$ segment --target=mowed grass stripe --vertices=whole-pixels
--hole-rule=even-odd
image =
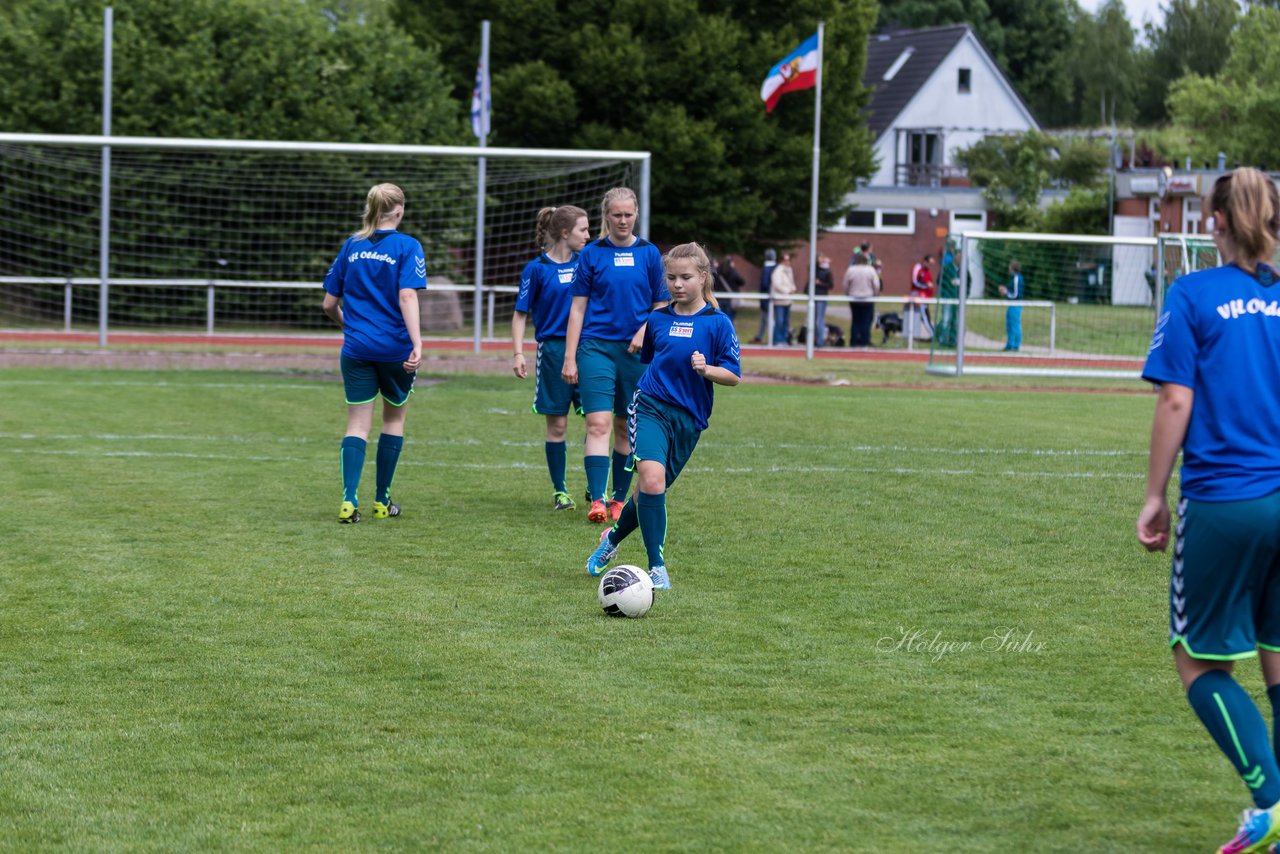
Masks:
[[[412,402],[406,463],[395,484],[405,517],[338,527],[336,449],[344,412],[340,395],[277,397],[275,377],[167,374],[165,396],[132,386],[58,385],[53,372],[19,371],[7,378],[40,380],[0,409],[0,432],[249,437],[226,453],[204,441],[146,440],[145,451],[217,453],[226,459],[102,457],[119,439],[50,448],[48,438],[7,442],[0,462],[9,488],[0,620],[0,836],[11,848],[525,850],[733,850],[1187,850],[1220,844],[1244,795],[1185,706],[1164,649],[1168,566],[1131,542],[1152,401],[1144,397],[928,393],[746,387],[719,394],[714,425],[671,494],[668,551],[675,588],[640,622],[604,619],[582,566],[599,528],[551,510],[527,388],[501,377],[449,378]],[[949,454],[956,448],[1099,451],[1100,455]],[[49,411],[74,411],[74,430],[45,428]],[[644,563],[638,535],[623,543],[620,560]],[[581,475],[570,458],[570,489],[581,492]]]

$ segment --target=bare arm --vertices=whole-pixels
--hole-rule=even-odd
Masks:
[[[414,372],[420,367],[422,348],[418,293],[416,289],[402,288],[399,292],[399,304],[412,345],[412,351],[409,358],[403,363],[404,370],[410,373]]]
[[[516,377],[523,379],[528,375],[525,357],[523,353],[523,340],[526,328],[527,314],[518,310],[513,313],[511,327],[513,350],[513,357],[512,370]]]
[[[645,334],[647,327],[647,320],[639,328],[633,336],[628,346],[628,353],[634,353],[639,352],[642,348]],[[669,301],[658,301],[651,305],[650,312],[657,310],[670,304]]]
[[[326,315],[336,323],[340,328],[343,327],[343,317],[339,298],[331,294],[326,292],[323,299],[322,305],[322,309]]]
[[[726,368],[707,365],[705,357],[701,352],[696,351],[692,354],[691,361],[693,369],[701,376],[714,383],[727,386],[735,386],[739,384],[741,378]]]
[[[1185,437],[1194,399],[1194,391],[1188,387],[1170,383],[1161,386],[1153,422],[1145,501],[1137,521],[1137,535],[1140,543],[1149,551],[1164,551],[1168,546],[1170,523],[1170,514],[1166,495],[1168,483]]]
[[[572,301],[566,334],[566,347],[562,372],[562,377],[568,384],[578,384],[578,371],[576,363],[576,354],[582,332],[588,296],[574,296]]]

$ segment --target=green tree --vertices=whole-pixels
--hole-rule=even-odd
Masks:
[[[1240,19],[1238,6],[1234,0],[1169,0],[1162,25],[1148,24],[1146,30],[1147,41],[1150,47],[1140,55],[1137,78],[1141,83],[1137,94],[1139,120],[1149,123],[1163,122],[1169,117],[1168,98],[1173,83],[1188,74],[1211,78],[1222,69],[1229,53],[1232,35]]]
[[[393,17],[418,39],[452,58],[450,73],[455,90],[468,97],[479,52],[480,21],[490,19],[493,105],[492,144],[564,148],[640,149],[653,151],[651,237],[664,243],[698,239],[720,249],[749,250],[802,237],[808,232],[814,92],[785,95],[772,114],[766,114],[758,94],[766,71],[815,30],[819,18],[826,23],[820,207],[824,221],[835,219],[856,178],[872,172],[871,142],[860,110],[867,98],[861,80],[869,29],[876,10],[871,0],[802,0],[782,7],[753,0],[484,0],[463,4],[445,0],[393,0]]]
[[[1032,131],[1015,136],[989,137],[957,153],[956,160],[966,168],[973,183],[983,189],[983,194],[1000,230],[1021,231],[1046,230],[1045,215],[1040,206],[1041,197],[1049,186],[1076,187],[1086,190],[1097,187],[1104,176],[1107,154],[1105,148],[1093,142],[1078,140],[1057,140],[1038,132]],[[1070,201],[1069,208],[1055,212],[1057,225],[1081,218],[1079,208],[1098,201],[1096,195],[1080,195]],[[1106,217],[1105,200],[1099,206]]]
[[[1232,38],[1229,55],[1220,73],[1215,76],[1189,74],[1174,83],[1169,96],[1170,110],[1175,123],[1202,136],[1211,149],[1226,151],[1230,161],[1273,166],[1280,163],[1280,141],[1274,133],[1280,119],[1280,93],[1274,83],[1280,73],[1280,59],[1273,47],[1280,35],[1280,10],[1255,6],[1248,11]]]
[[[1076,94],[1070,105],[1079,113],[1069,119],[1068,123],[1092,126],[1109,124],[1113,118],[1126,123],[1135,116],[1135,96],[1138,86],[1134,30],[1127,17],[1123,0],[1108,0],[1092,15],[1077,11],[1074,29],[1071,62]]]
[[[417,45],[368,3],[274,2],[270,0],[132,0],[117,6],[114,17],[113,62],[113,132],[122,135],[145,135],[413,143],[453,143],[462,139],[462,106],[450,98],[435,50]],[[0,110],[10,131],[94,134],[101,130],[103,3],[78,0],[16,0],[0,16]]]

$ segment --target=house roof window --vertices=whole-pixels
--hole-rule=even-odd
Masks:
[[[910,58],[914,52],[914,47],[906,47],[903,51],[889,68],[885,72],[882,79],[887,82],[892,80]]]
[[[971,90],[971,69],[967,68],[958,68],[958,93],[969,93]]]

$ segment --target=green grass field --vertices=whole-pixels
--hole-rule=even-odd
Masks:
[[[404,517],[339,527],[338,442],[345,419],[336,374],[0,370],[0,477],[7,498],[0,528],[0,847],[8,850],[889,851],[1201,851],[1227,840],[1247,793],[1183,700],[1165,647],[1168,558],[1143,554],[1133,538],[1153,399],[1148,395],[747,384],[718,392],[714,423],[670,497],[668,560],[674,586],[642,621],[604,618],[582,567],[599,531],[579,512],[553,515],[530,386],[502,376],[444,375],[415,394],[396,492]],[[639,535],[622,544],[621,561],[644,563]],[[1256,665],[1241,667],[1244,682],[1260,698]],[[570,465],[570,492],[581,494],[582,472]],[[372,453],[361,498],[371,501]]]

